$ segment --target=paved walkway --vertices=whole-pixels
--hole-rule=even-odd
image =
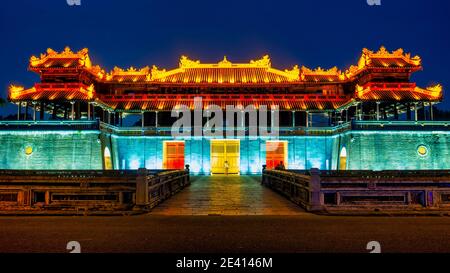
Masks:
[[[191,178],[192,184],[181,192],[177,194],[154,209],[151,213],[153,215],[297,215],[306,214],[303,210],[288,200],[260,184],[260,176],[195,176]]]

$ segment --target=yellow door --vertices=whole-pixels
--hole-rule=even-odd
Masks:
[[[107,170],[113,170],[112,160],[110,151],[108,147],[105,147],[104,152],[104,169]]]
[[[228,166],[228,174],[239,174],[239,169],[240,159],[239,161],[240,153],[240,144],[239,140],[211,140],[211,174],[226,174]]]
[[[345,147],[344,146],[341,150],[340,156],[339,159],[339,170],[346,170],[347,168],[347,152]]]

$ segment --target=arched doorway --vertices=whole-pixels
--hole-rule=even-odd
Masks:
[[[104,169],[107,170],[111,170],[113,169],[111,155],[110,149],[107,147],[105,147],[104,152]]]
[[[347,151],[345,147],[344,146],[341,150],[339,158],[339,170],[346,170],[347,168]]]

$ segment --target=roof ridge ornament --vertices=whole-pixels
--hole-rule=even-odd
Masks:
[[[218,66],[221,67],[230,67],[232,66],[232,62],[228,61],[226,56],[224,56],[223,60],[219,62],[218,61]]]
[[[337,68],[339,67],[335,66],[327,70],[322,68],[320,66],[313,70],[305,66],[302,66],[302,73],[307,74],[316,74],[333,75],[337,75],[341,74],[341,71]]]
[[[257,67],[261,67],[270,68],[271,66],[271,60],[269,56],[270,55],[264,55],[261,59],[255,60],[251,60],[250,63],[251,64]]]
[[[71,47],[66,46],[63,51],[59,52],[59,53],[51,48],[47,48],[46,53],[41,53],[40,56],[41,57],[31,56],[29,61],[31,66],[37,66],[43,63],[49,58],[78,58],[84,60],[84,63],[86,63],[88,67],[90,64],[90,60],[88,60],[88,48],[84,48],[78,51],[79,52],[74,52],[69,48]]]
[[[349,78],[357,74],[371,64],[372,59],[381,58],[394,58],[392,59],[398,58],[402,59],[406,62],[415,66],[421,66],[421,57],[417,55],[412,58],[410,53],[405,53],[403,49],[399,48],[391,52],[387,50],[385,46],[381,46],[377,52],[372,51],[366,48],[363,48],[361,57],[359,59],[357,65],[353,65],[348,69],[345,72],[346,77]]]
[[[180,59],[179,66],[181,68],[194,68],[199,66],[200,65],[200,61],[198,60],[195,61],[188,58],[187,56],[183,55],[182,55]]]
[[[289,81],[294,81],[299,79],[300,75],[300,70],[298,65],[295,65],[291,70],[287,69],[284,70],[284,71],[289,79],[291,80]]]
[[[437,85],[427,87],[426,90],[430,91],[433,95],[433,96],[438,97],[442,97],[443,86],[440,84],[435,84]]]
[[[363,55],[365,55],[369,58],[401,58],[410,63],[414,65],[419,66],[421,65],[421,60],[420,56],[417,55],[413,57],[411,57],[411,53],[405,53],[403,49],[404,48],[398,48],[398,49],[391,52],[388,51],[385,46],[381,46],[379,50],[376,52],[369,50],[366,48],[363,49]]]
[[[153,65],[151,71],[151,75],[149,79],[147,79],[147,81],[151,80],[152,81],[157,80],[166,76],[167,72],[166,69],[161,69],[161,70],[155,65]]]
[[[313,70],[304,66],[302,66],[301,71],[301,79],[305,81],[306,75],[313,76],[334,76],[338,77],[339,80],[345,80],[347,75],[340,70],[339,70],[337,66],[335,66],[329,69],[324,69],[320,66]],[[329,78],[329,81],[333,81],[333,78]]]
[[[106,78],[105,76],[106,81],[108,81],[112,80],[114,76],[146,76],[146,80],[150,72],[150,68],[148,66],[138,69],[132,66],[131,66],[125,70],[125,69],[115,66],[111,72],[106,74]]]

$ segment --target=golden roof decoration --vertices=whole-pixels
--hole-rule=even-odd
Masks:
[[[122,68],[115,66],[113,69],[113,71],[111,73],[115,75],[139,75],[148,74],[150,70],[151,69],[147,66],[140,69],[139,70],[132,66],[126,69],[126,70]]]
[[[91,68],[92,66],[91,59],[90,61],[89,55],[86,54],[84,57],[79,59],[79,61],[78,61],[81,66],[84,66],[88,68]]]
[[[136,68],[132,66],[126,69],[125,69],[115,66],[111,72],[107,74],[105,79],[108,81],[112,80],[114,76],[144,76],[147,78],[150,72],[150,68],[147,66],[140,69],[136,69]]]
[[[200,65],[200,61],[198,60],[194,61],[189,59],[188,57],[183,55],[184,56],[181,56],[179,64],[180,68],[191,68],[198,67]]]
[[[251,60],[250,63],[258,67],[263,67],[270,68],[271,66],[271,61],[269,55],[264,55],[261,59],[257,60]]]
[[[256,60],[252,60],[248,63],[233,63],[228,60],[226,56],[220,61],[217,63],[202,63],[198,60],[192,60],[184,55],[180,57],[179,68],[183,69],[190,68],[228,68],[226,67],[233,68],[267,68],[267,69],[271,68],[271,61],[269,55],[265,55],[260,59]]]
[[[341,73],[339,69],[336,66],[331,68],[327,70],[322,69],[324,68],[319,67],[313,70],[304,66],[302,66],[301,71],[302,69],[302,73],[306,74],[325,75],[337,75]]]
[[[63,51],[59,52],[59,53],[56,51],[50,48],[47,49],[46,54],[42,53],[40,57],[32,56],[30,58],[30,65],[34,67],[39,65],[43,63],[50,58],[70,58],[83,60],[81,65],[84,65],[88,67],[91,65],[90,60],[88,54],[88,50],[89,49],[85,48],[82,49],[77,52],[73,52],[70,48],[71,47],[66,46]]]
[[[405,62],[415,66],[421,66],[421,59],[419,56],[411,57],[411,53],[405,53],[403,49],[400,48],[391,52],[387,50],[385,46],[381,46],[377,52],[372,51],[366,48],[363,49],[362,54],[358,61],[357,66],[353,65],[348,69],[345,72],[346,77],[349,78],[357,74],[372,63],[372,59],[380,58],[381,59],[401,59]],[[388,64],[385,65],[388,66]]]
[[[9,87],[9,92],[11,93],[15,93],[20,92],[24,90],[24,87],[22,86],[15,85],[11,84]]]
[[[218,66],[221,67],[231,67],[232,65],[233,64],[229,61],[228,61],[226,56],[224,56],[223,60],[218,63]]]
[[[403,49],[401,48],[398,49],[391,52],[390,52],[383,46],[381,46],[379,50],[376,52],[371,51],[366,48],[363,49],[363,55],[365,55],[369,57],[370,58],[400,58],[409,63],[418,66],[422,65],[421,64],[421,60],[420,56],[415,55],[417,56],[411,57],[411,53],[405,53]]]
[[[369,66],[392,68],[407,66],[409,67],[413,66],[413,70],[420,69],[421,60],[419,56],[411,57],[411,54],[405,52],[400,48],[391,52],[383,46],[377,51],[374,51],[364,48],[357,64],[349,67],[343,74],[336,66],[329,69],[324,69],[320,67],[313,69],[295,66],[291,69],[279,70],[271,67],[271,59],[268,54],[263,56],[259,59],[251,60],[245,63],[232,63],[226,56],[220,61],[216,63],[203,63],[199,60],[193,60],[185,55],[181,56],[179,62],[179,67],[174,69],[160,69],[154,65],[152,68],[146,67],[139,69],[132,67],[125,69],[116,67],[108,74],[98,66],[93,66],[87,48],[82,49],[77,52],[72,51],[69,47],[65,47],[63,51],[58,52],[50,48],[39,57],[33,56],[30,59],[30,67],[39,67],[44,64],[47,67],[64,67],[68,68],[79,67],[84,67],[88,71],[100,79],[112,80],[116,75],[125,76],[132,76],[134,81],[140,81],[144,78],[147,82],[154,81],[165,81],[167,76],[168,77],[181,72],[185,72],[184,69],[198,68],[207,69],[213,68],[254,69],[263,69],[267,72],[274,73],[282,77],[273,80],[277,82],[288,81],[304,80],[310,76],[322,76],[313,78],[317,81],[323,81],[325,75],[325,80],[332,81],[336,81],[336,77],[342,81],[349,79],[362,71]],[[210,82],[210,79],[202,79],[203,73],[213,73],[204,71],[196,71],[202,75],[196,77],[195,82]],[[238,83],[239,79],[231,75],[229,80],[222,80],[225,82]],[[248,78],[243,76],[243,82],[251,82]],[[126,77],[121,77],[118,81],[124,80],[129,81]],[[171,82],[178,81],[171,78]],[[223,73],[236,73],[227,71]],[[222,78],[217,81],[221,82]],[[67,62],[64,58],[68,58]]]
[[[432,93],[430,94],[435,97],[442,97],[443,93],[443,86],[440,84],[435,84],[437,85],[427,87],[426,90]]]
[[[313,70],[304,66],[302,66],[301,71],[301,79],[304,81],[307,75],[316,76],[330,76],[329,80],[331,81],[335,80],[332,77],[334,76],[339,78],[339,80],[345,80],[346,78],[345,74],[340,71],[336,66],[326,70],[320,67],[317,68]]]
[[[287,77],[291,80],[298,80],[300,76],[300,70],[298,65],[295,65],[291,70],[285,69],[284,71],[287,75]]]
[[[167,72],[166,69],[161,69],[161,70],[155,65],[154,64],[151,70],[151,76],[149,76],[146,80],[148,81],[153,80],[151,81],[157,80],[166,76],[167,76]]]
[[[103,78],[106,74],[105,70],[100,67],[99,65],[94,65],[96,66],[87,67],[90,69],[88,69],[92,74],[96,75],[99,79],[103,79]]]
[[[8,89],[9,92],[8,93],[9,98],[14,100],[15,99],[20,95],[24,94],[25,93],[31,93],[35,91],[35,88],[33,87],[29,89],[26,89],[22,86],[15,85],[11,84]]]
[[[85,91],[86,92],[89,99],[92,99],[94,95],[95,91],[94,86],[94,84],[92,84],[86,88],[86,90],[81,89],[83,90],[81,91]]]

